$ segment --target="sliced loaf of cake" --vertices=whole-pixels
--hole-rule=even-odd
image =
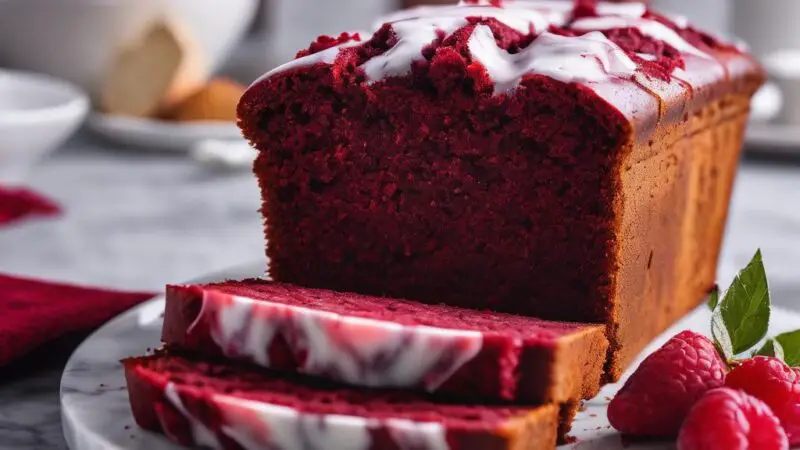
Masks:
[[[650,340],[698,304],[714,285],[716,266],[751,97],[765,79],[756,61],[742,49],[695,29],[690,24],[654,13],[639,3],[615,4],[557,1],[474,0],[458,5],[410,9],[383,19],[374,32],[320,39],[292,61],[267,73],[247,90],[238,107],[243,134],[261,151],[254,166],[262,191],[271,278],[312,287],[383,295],[560,320],[607,324],[610,343],[608,378],[616,379]]]
[[[124,362],[133,412],[136,421],[142,428],[163,433],[177,444],[215,449],[246,450],[274,449],[287,450],[378,450],[403,449],[464,450],[552,450],[556,445],[559,408],[554,405],[534,407],[470,406],[439,403],[409,392],[348,389],[334,386],[320,380],[283,378],[267,371],[257,371],[243,366],[218,364],[162,354],[151,357],[129,359]]]
[[[212,356],[222,356],[273,368],[319,376],[355,385],[383,388],[408,388],[449,395],[462,400],[523,402],[531,404],[572,402],[596,395],[599,389],[607,345],[603,326],[549,321],[512,315],[302,287],[254,279],[235,282],[168,287],[163,340],[168,346]]]

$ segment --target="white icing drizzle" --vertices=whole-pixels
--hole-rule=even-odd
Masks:
[[[651,61],[649,62],[657,61],[658,58],[654,55],[645,53],[636,53],[636,56],[646,61]]]
[[[688,17],[683,15],[673,14],[669,14],[668,17],[677,27],[684,30],[689,27],[690,23]]]
[[[527,70],[563,81],[584,83],[604,81],[613,76],[629,76],[637,67],[616,45],[606,39],[602,40],[594,33],[576,37],[556,37],[546,31],[549,25],[565,25],[572,10],[572,2],[552,0],[524,1],[505,1],[501,7],[491,6],[490,0],[480,0],[478,4],[461,4],[448,6],[425,6],[399,11],[383,18],[380,24],[389,23],[397,37],[397,43],[385,53],[367,60],[362,66],[368,83],[409,74],[414,62],[423,59],[422,50],[442,36],[446,37],[467,24],[467,17],[484,17],[493,18],[522,33],[540,33],[529,47],[514,55],[509,54],[494,43],[486,26],[479,26],[470,38],[469,47],[474,59],[484,64],[490,74],[497,83],[496,92],[504,92],[515,86]],[[571,29],[581,32],[602,31],[617,28],[635,27],[647,36],[663,41],[685,54],[711,59],[709,55],[689,43],[671,28],[657,21],[643,18],[647,8],[642,3],[599,3],[597,7],[600,17],[590,17],[579,19],[570,25]],[[288,70],[320,63],[332,64],[341,48],[360,44],[353,41],[298,59],[271,71],[262,77],[257,82]],[[557,45],[555,49],[545,49],[545,45]],[[601,63],[596,65],[591,59]]]
[[[368,80],[375,81],[389,77],[406,75],[410,72],[413,62],[423,59],[422,49],[437,39],[437,32],[442,32],[447,36],[468,23],[464,17],[448,17],[427,18],[415,20],[399,21],[392,24],[392,28],[398,39],[397,44],[381,55],[372,58],[362,65]]]
[[[482,64],[496,84],[495,93],[504,92],[515,88],[525,74],[539,74],[548,76],[565,83],[579,82],[583,83],[607,81],[611,76],[622,77],[631,77],[638,67],[621,49],[599,32],[590,33],[577,37],[565,37],[547,32],[543,33],[529,46],[517,54],[511,54],[497,46],[490,29],[485,26],[477,26],[469,41],[469,49],[474,60]]]
[[[630,18],[615,16],[606,16],[602,17],[593,17],[580,19],[572,23],[571,28],[577,31],[594,31],[633,27],[639,29],[643,35],[665,42],[679,51],[710,59],[711,57],[694,46],[689,43],[672,29],[657,21],[653,20],[638,18]]]
[[[353,450],[369,450],[371,443],[368,420],[361,417],[336,415],[305,414],[289,407],[248,400],[226,395],[215,395],[213,399],[222,414],[222,431],[247,450],[275,449],[284,450],[325,450],[330,449]]]
[[[200,421],[190,414],[183,404],[181,400],[176,387],[174,383],[170,382],[165,386],[164,394],[166,398],[189,422],[195,445],[213,448],[222,448],[213,431]],[[165,433],[169,433],[168,427],[164,423]]]
[[[398,447],[405,450],[449,450],[444,425],[436,422],[417,422],[401,419],[378,420],[355,416],[335,415],[324,415],[299,412],[294,408],[249,400],[227,395],[217,394],[212,398],[222,414],[222,431],[234,440],[246,450],[260,450],[266,448],[281,450],[367,450],[373,445],[370,430],[385,428]]]
[[[424,423],[419,423],[403,419],[390,419],[386,421],[386,426],[392,438],[398,445],[401,449],[408,450],[424,449],[427,450],[448,450],[449,446],[446,440],[446,431],[442,424],[434,422]]]
[[[364,43],[365,36],[370,36],[370,33],[360,33],[362,40],[358,41],[352,40],[313,54],[308,55],[292,60],[269,71],[260,77],[249,86],[252,87],[264,80],[272,77],[278,74],[294,69],[312,66],[320,63],[329,64],[333,64],[341,49],[360,45]]]
[[[407,326],[392,322],[341,315],[330,312],[279,303],[228,295],[214,291],[204,291],[202,307],[198,317],[188,330],[190,335],[200,322],[209,323],[212,338],[226,356],[234,358],[247,358],[265,367],[270,367],[268,350],[276,336],[281,335],[297,355],[306,355],[298,371],[309,374],[329,376],[352,384],[373,387],[406,387],[421,386],[433,392],[460,368],[479,353],[483,344],[483,334],[478,331],[439,328],[424,326]]]

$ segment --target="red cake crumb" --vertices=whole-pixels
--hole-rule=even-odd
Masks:
[[[353,41],[362,41],[359,33],[352,34],[344,32],[337,37],[333,37],[325,35],[319,36],[316,41],[311,44],[307,49],[300,50],[296,55],[296,58],[300,58],[306,56],[317,53],[338,45]]]
[[[239,122],[245,136],[260,152],[254,167],[262,193],[271,277],[277,280],[311,287],[402,298],[560,320],[606,324],[611,343],[609,379],[617,379],[645,343],[696,304],[711,285],[732,175],[738,147],[737,134],[725,135],[726,151],[704,160],[711,148],[669,161],[673,143],[700,139],[680,126],[717,127],[721,120],[702,111],[731,93],[743,104],[735,108],[746,115],[748,97],[764,80],[751,57],[723,48],[711,38],[637,8],[608,9],[586,1],[573,12],[533,2],[500,4],[515,11],[467,7],[427,7],[397,14],[362,44],[347,46],[280,67],[250,88],[239,103]],[[576,18],[619,13],[615,22],[629,25],[592,34],[571,30]],[[659,20],[690,42],[666,37],[673,45],[648,36],[645,20]],[[695,162],[720,177],[718,189],[704,191],[692,175]],[[717,215],[695,215],[696,204],[713,204]],[[701,252],[696,242],[710,242]]]
[[[465,38],[432,43],[428,59],[416,62],[409,77],[386,79],[377,90],[362,85],[363,75],[351,68],[391,47],[394,35],[386,26],[362,47],[343,49],[331,69],[320,67],[284,75],[249,90],[238,110],[245,134],[262,148],[256,166],[265,200],[272,277],[285,281],[338,290],[401,297],[574,321],[604,321],[610,314],[604,301],[612,292],[610,248],[616,245],[611,227],[616,179],[608,175],[622,156],[617,145],[627,131],[628,121],[584,86],[563,84],[545,76],[527,75],[514,96],[492,95],[493,81],[458,50]],[[512,46],[522,37],[505,25],[495,36],[499,45]],[[501,27],[483,19],[488,26]]]
[[[572,14],[573,19],[576,19],[586,17],[594,17],[598,16],[597,5],[597,0],[574,0],[574,8]]]

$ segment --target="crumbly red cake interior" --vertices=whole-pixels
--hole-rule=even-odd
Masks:
[[[481,67],[473,66],[461,52],[469,27],[451,39],[430,47],[427,60],[416,64],[411,77],[389,79],[373,89],[363,86],[363,75],[352,69],[354,63],[392,47],[392,33],[384,30],[363,46],[344,50],[332,69],[317,67],[283,76],[248,92],[240,106],[241,125],[261,151],[255,167],[263,191],[272,278],[308,286],[401,297],[564,320],[603,321],[610,315],[605,300],[611,295],[610,249],[615,244],[611,226],[616,179],[610,174],[620,158],[618,147],[628,121],[602,104],[591,91],[576,85],[568,86],[543,76],[528,76],[514,96],[492,96],[493,84]],[[531,39],[495,21],[485,20],[497,32],[498,42],[508,49]]]
[[[693,169],[662,181],[630,183],[677,139],[690,139],[697,114],[733,91],[746,90],[744,80],[758,78],[756,65],[739,51],[695,29],[637,7],[599,13],[609,6],[583,2],[573,12],[550,4],[529,3],[537,15],[525,15],[526,2],[498,9],[504,2],[481,1],[476,5],[400,13],[369,37],[349,34],[322,38],[298,54],[304,58],[270,72],[248,89],[238,106],[239,126],[260,152],[254,167],[262,193],[270,271],[274,280],[311,287],[395,297],[558,320],[606,324],[611,344],[610,371],[615,378],[644,342],[700,299],[683,300],[675,309],[663,305],[672,285],[683,284],[685,211],[680,204],[657,231],[652,222],[664,200],[694,192]],[[658,278],[648,276],[653,253],[651,242],[669,242],[669,247]],[[643,320],[653,298],[653,316]],[[600,65],[582,64],[594,57]],[[649,230],[635,233],[645,223]]]
[[[304,413],[348,415],[375,418],[401,418],[418,421],[435,421],[459,428],[489,429],[497,427],[510,417],[524,415],[531,408],[492,406],[480,406],[449,404],[407,391],[388,391],[345,388],[322,379],[283,375],[253,369],[248,366],[228,362],[224,363],[196,360],[171,355],[158,355],[153,357],[137,358],[124,361],[127,367],[143,376],[157,379],[162,386],[170,383],[196,390],[207,395],[222,394],[265,403],[290,407]]]
[[[490,333],[494,331],[500,334],[513,336],[534,341],[549,341],[587,328],[586,324],[547,321],[533,318],[493,312],[484,310],[473,310],[442,305],[429,305],[412,301],[345,293],[321,289],[313,289],[255,279],[211,284],[203,288],[220,291],[226,294],[331,312],[348,316],[380,320],[406,325],[418,325],[451,329],[480,331]]]

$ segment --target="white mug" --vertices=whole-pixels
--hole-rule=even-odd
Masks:
[[[728,34],[730,26],[729,14],[732,0],[650,0],[650,7],[659,12],[675,14],[686,16],[695,27],[718,34]],[[761,0],[749,0],[753,2],[758,2]]]
[[[731,0],[733,5],[732,21],[733,25],[732,30],[733,34],[747,43],[750,49],[757,57],[762,58],[780,49],[800,49],[800,0]]]
[[[776,122],[787,125],[800,125],[800,49],[782,49],[774,52],[764,57],[763,62],[764,66],[768,73],[770,78],[777,86],[781,93],[782,106],[775,119]]]

